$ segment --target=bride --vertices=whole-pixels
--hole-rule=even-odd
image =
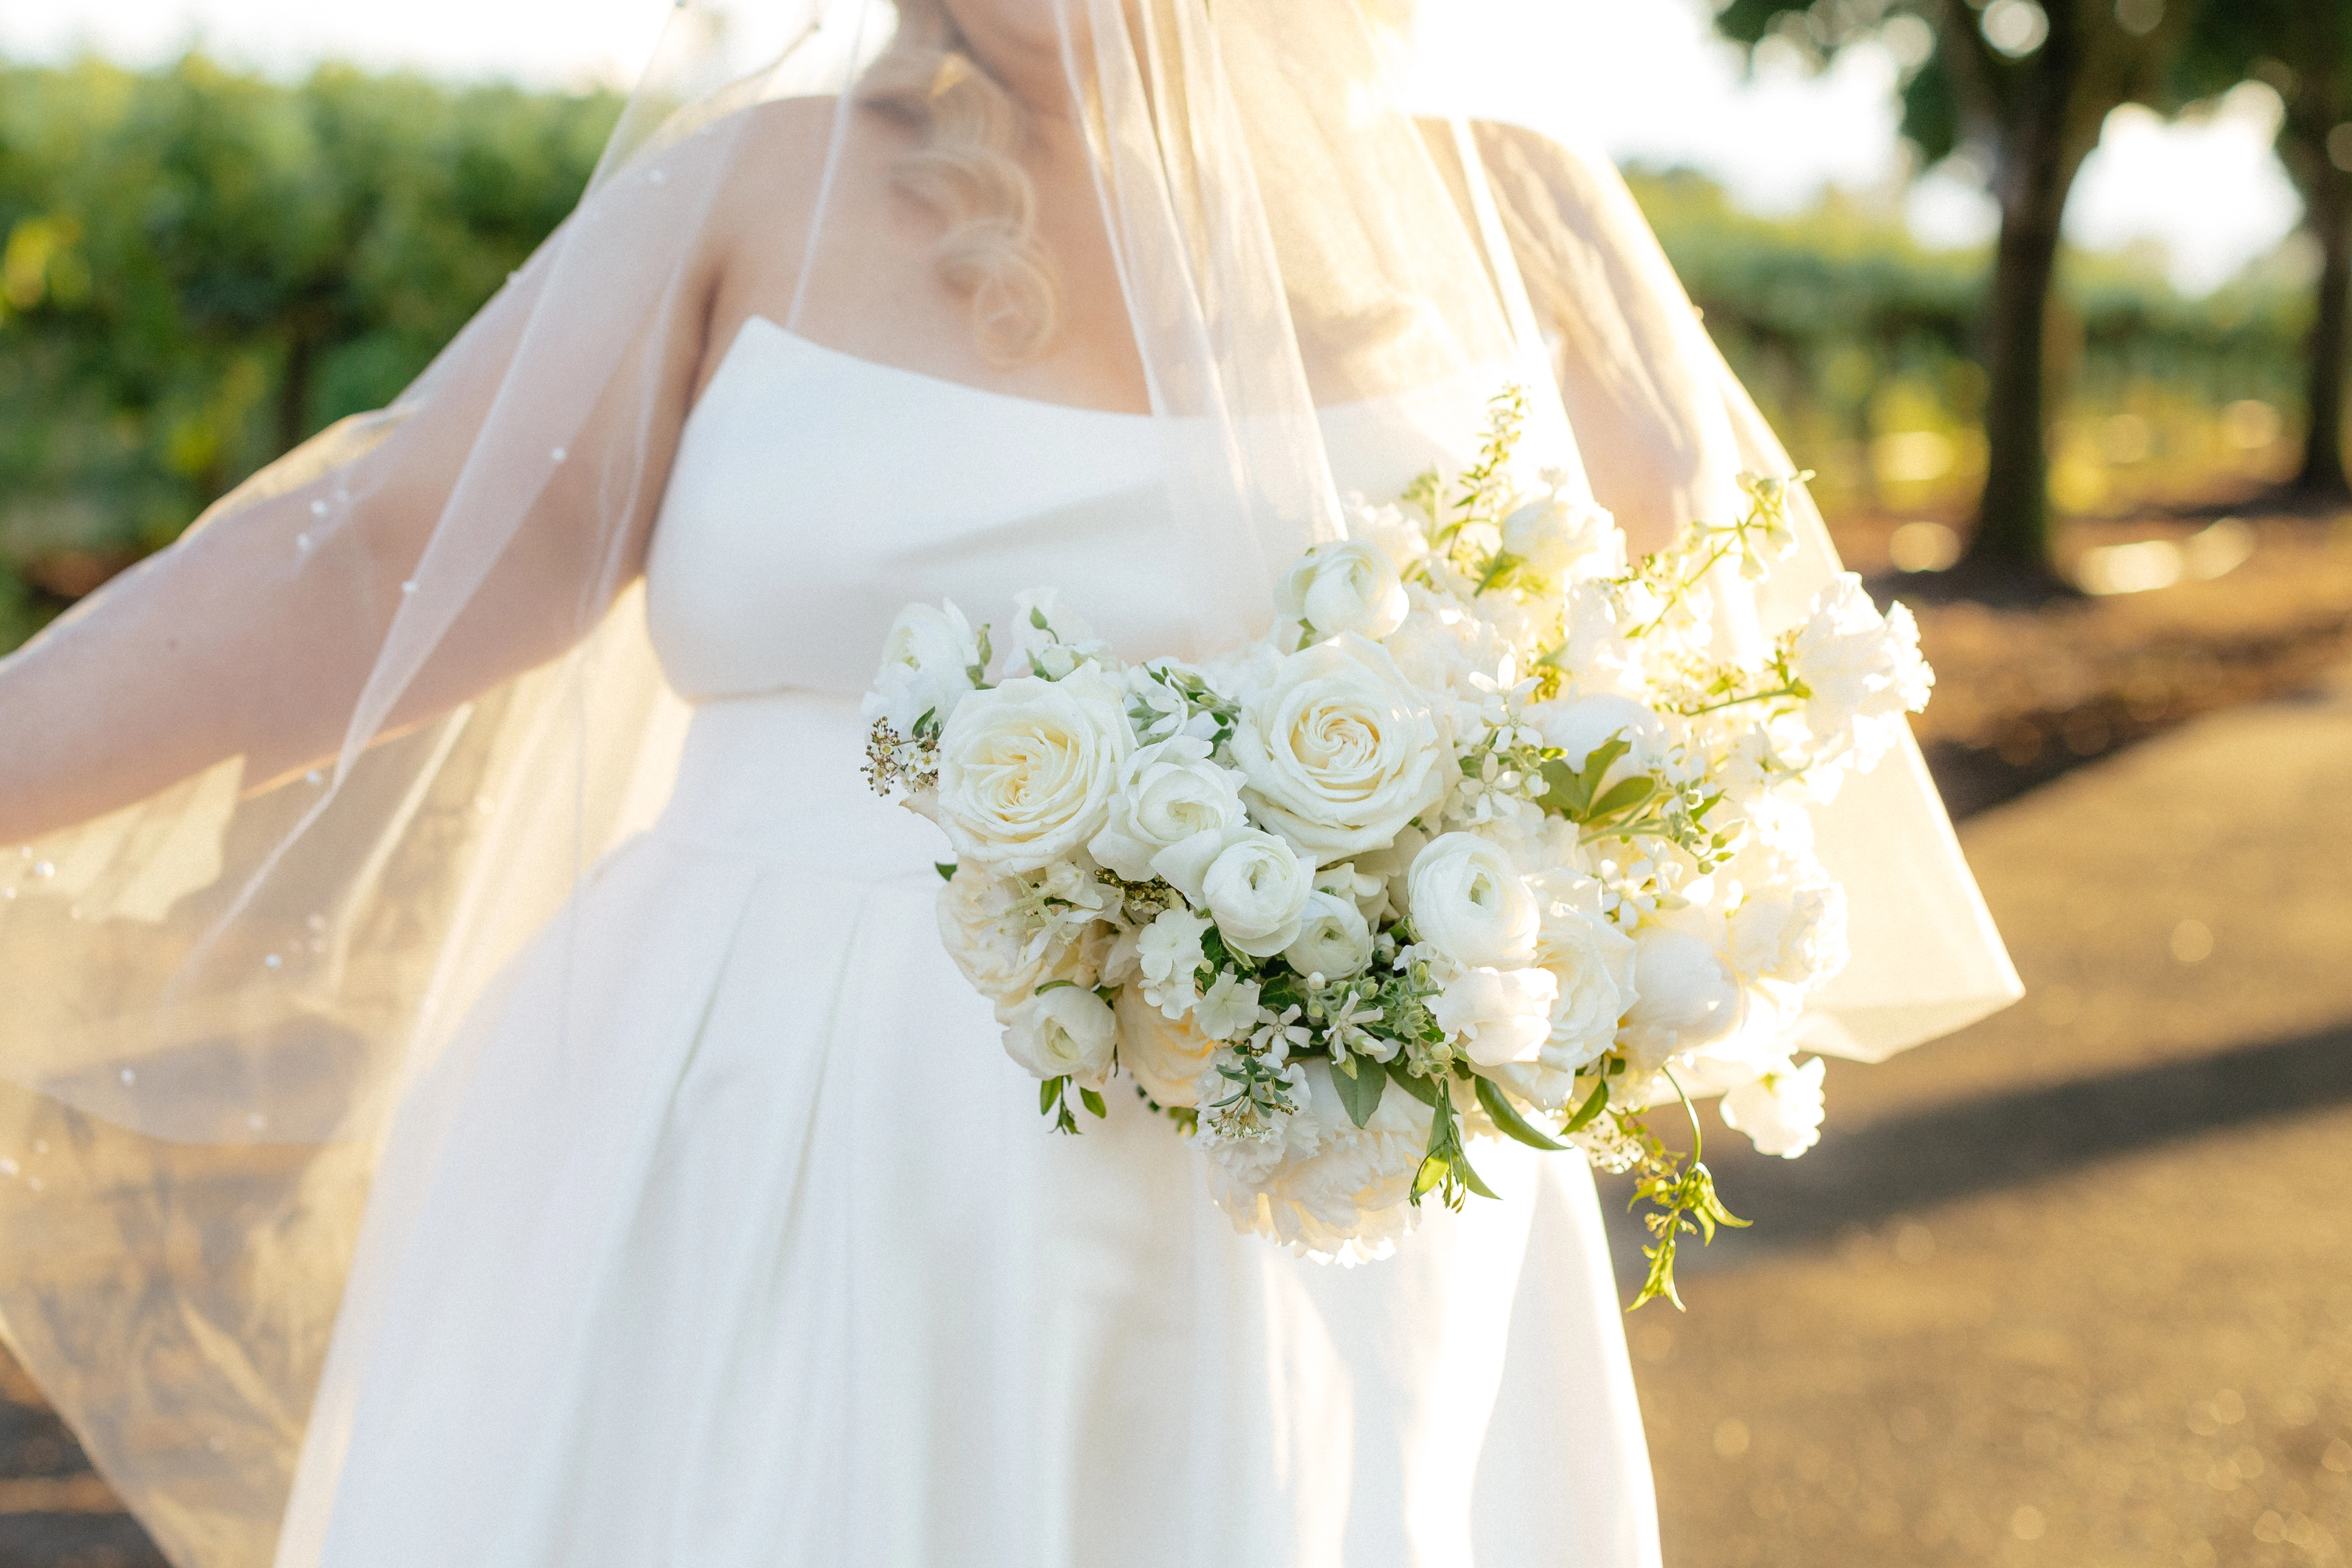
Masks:
[[[1339,525],[1340,495],[1392,496],[1429,464],[1465,461],[1497,390],[1531,389],[1530,444],[1588,481],[1640,549],[1732,507],[1737,472],[1790,466],[1712,349],[1613,174],[1524,131],[1410,116],[1392,95],[1407,20],[1352,0],[760,0],[733,16],[686,0],[583,205],[393,409],[339,425],[245,485],[189,533],[0,668],[0,1325],[173,1562],[205,1568],[840,1563],[1627,1565],[1658,1561],[1652,1485],[1589,1171],[1513,1145],[1478,1157],[1502,1200],[1429,1215],[1385,1261],[1324,1267],[1238,1233],[1202,1197],[1192,1154],[1129,1097],[1076,1140],[1042,1136],[1032,1092],[934,931],[935,831],[866,792],[858,702],[898,605],[943,598],[1000,618],[1021,589],[1052,582],[1125,657],[1203,653],[1264,629],[1273,570]],[[1909,747],[1818,814],[1822,852],[1854,899],[1854,958],[1808,1038],[1873,1058],[1969,1021],[2015,989],[1941,812]],[[1803,505],[1797,556],[1723,611],[1728,626],[1780,623],[1835,566]]]

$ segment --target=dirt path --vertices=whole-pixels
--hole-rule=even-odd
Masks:
[[[1833,1067],[1831,1135],[1801,1161],[1716,1160],[1731,1204],[1758,1220],[1689,1271],[1686,1318],[1646,1309],[1632,1324],[1672,1568],[2035,1563],[2057,1565],[2337,1563],[2352,1552],[2352,677],[2289,699],[2212,716],[1978,818],[1962,836],[2032,994],[2018,1009],[1881,1068]]]

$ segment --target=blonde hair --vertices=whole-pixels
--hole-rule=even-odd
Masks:
[[[900,25],[891,44],[868,70],[862,86],[867,101],[920,129],[923,143],[896,161],[894,187],[940,214],[947,228],[931,249],[937,274],[949,289],[970,298],[975,334],[984,355],[1001,365],[1020,365],[1043,354],[1055,333],[1059,306],[1059,281],[1049,253],[1036,235],[1036,189],[1017,154],[1027,133],[1025,115],[1014,99],[973,59],[940,0],[899,0]]]

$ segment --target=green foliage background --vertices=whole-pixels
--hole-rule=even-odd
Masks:
[[[12,646],[105,572],[169,541],[211,500],[279,452],[339,417],[390,401],[571,208],[590,173],[620,101],[327,68],[295,84],[236,74],[194,55],[168,68],[136,73],[94,60],[58,68],[0,65],[0,648]],[[1639,195],[1716,337],[1806,464],[1890,431],[1967,428],[1979,411],[1973,340],[1987,256],[1921,249],[1891,214],[1832,198],[1807,215],[1773,221],[1742,214],[1704,177],[1636,174]],[[2308,290],[2294,278],[2250,279],[2202,302],[2174,297],[2151,266],[2071,256],[2063,285],[2079,400],[2117,408],[2158,392],[2207,406],[2259,397],[2292,413]]]
[[[0,66],[0,647],[12,645],[90,579],[173,538],[204,506],[278,453],[334,420],[394,398],[576,202],[620,107],[617,98],[530,94],[510,87],[448,87],[405,75],[371,76],[331,66],[292,86],[236,74],[194,56],[167,69],[136,74],[94,60],[59,68]]]

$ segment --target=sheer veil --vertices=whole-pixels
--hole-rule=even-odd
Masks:
[[[1629,195],[1607,162],[1507,125],[1415,114],[1391,92],[1403,34],[1362,0],[682,0],[580,207],[394,406],[331,428],[223,499],[183,542],[99,595],[13,662],[17,680],[114,724],[122,759],[84,768],[37,841],[0,857],[0,1329],[174,1562],[212,1568],[301,1562],[302,1510],[278,1542],[296,1466],[332,1467],[332,1411],[310,1408],[387,1120],[523,943],[554,933],[579,879],[664,801],[683,724],[645,635],[638,572],[714,319],[714,256],[759,255],[786,281],[756,313],[842,352],[898,359],[894,308],[862,281],[872,234],[843,195],[881,180],[929,218],[940,275],[971,305],[975,354],[908,367],[1050,401],[1085,400],[1098,386],[1055,382],[1056,313],[1076,311],[1021,166],[1045,119],[1079,152],[1122,321],[1106,362],[1132,372],[1165,448],[1172,524],[1192,541],[1182,594],[1200,649],[1232,643],[1271,619],[1270,579],[1302,546],[1342,530],[1317,408],[1394,396],[1442,403],[1468,430],[1505,383],[1530,392],[1530,460],[1578,473],[1641,547],[1688,519],[1728,517],[1740,473],[1793,466],[1708,341]],[[2018,987],[1916,753],[1909,744],[1817,814],[1825,856],[1853,894],[1854,960],[1810,1026],[1816,1047],[1873,1060],[1960,1026],[2014,998]],[[953,16],[975,5],[1026,16],[1058,109],[1020,108],[962,48]],[[1727,638],[1785,626],[1837,565],[1826,531],[1801,496],[1799,551],[1726,616]],[[152,691],[129,668],[184,672]]]

